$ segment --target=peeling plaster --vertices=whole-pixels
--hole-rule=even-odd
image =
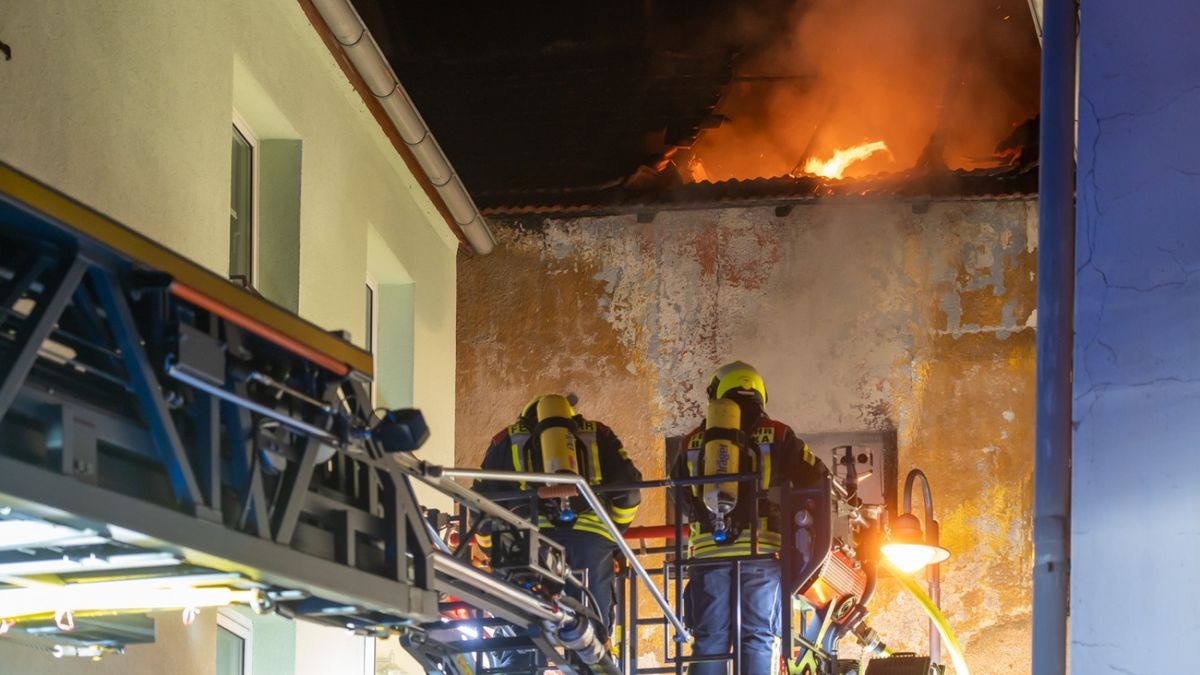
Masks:
[[[945,542],[955,553],[943,572],[946,606],[970,653],[992,656],[970,659],[977,674],[1019,671],[1028,651],[1034,332],[1027,319],[1035,309],[1036,205],[1013,201],[938,203],[920,215],[904,204],[868,203],[817,204],[777,218],[770,207],[660,213],[651,224],[627,216],[545,221],[537,229],[498,226],[500,245],[492,257],[460,259],[458,460],[477,463],[488,440],[533,392],[569,385],[581,396],[580,411],[611,424],[647,477],[663,475],[663,438],[686,432],[701,416],[706,380],[716,365],[737,357],[752,362],[766,375],[771,413],[802,432],[892,429],[899,437],[901,473],[920,465],[933,480]],[[897,648],[921,650],[927,624],[886,579],[880,586],[874,623]],[[661,520],[663,509],[648,504],[638,517],[643,524]]]

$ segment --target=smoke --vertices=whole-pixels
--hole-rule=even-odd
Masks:
[[[886,142],[889,152],[878,152],[848,168],[846,177],[909,169],[918,165],[969,168],[999,165],[1003,160],[994,155],[997,144],[1037,112],[1039,48],[1025,0],[796,0],[782,26],[764,32],[761,21],[749,21],[760,41],[756,48],[743,52],[732,86],[717,109],[728,121],[703,135],[691,150],[676,157],[681,169],[699,181],[776,176],[802,171],[804,159],[828,159],[838,148],[878,141]]]

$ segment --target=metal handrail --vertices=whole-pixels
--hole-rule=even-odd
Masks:
[[[719,474],[681,478],[671,478],[633,482],[625,482],[590,486],[595,493],[600,494],[637,489],[676,488],[728,482],[749,482],[758,480],[760,476],[756,473],[738,473],[734,474]],[[512,501],[529,498],[536,495],[536,490],[509,490],[497,492],[488,491],[487,498],[496,502]],[[528,474],[513,472],[502,472],[507,474],[518,475],[520,479],[510,479],[507,475],[503,480],[507,482],[529,481],[525,478]]]
[[[575,474],[561,474],[531,473],[465,468],[440,469],[441,476],[452,479],[517,481],[531,483],[573,485],[586,500],[625,556],[630,567],[647,587],[653,597],[675,629],[680,639],[685,642],[691,641],[691,635],[673,609],[654,583],[649,574],[637,559],[636,555],[626,542],[602,503],[585,478]]]
[[[498,578],[441,552],[434,552],[429,555],[435,570],[452,578],[468,580],[477,584],[482,588],[520,609],[539,619],[558,624],[563,623],[568,616],[562,609],[547,604],[539,598],[521,589],[503,582]]]

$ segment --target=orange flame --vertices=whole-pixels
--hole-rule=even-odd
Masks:
[[[851,164],[864,160],[880,151],[889,151],[885,141],[874,141],[836,150],[831,158],[825,161],[813,157],[808,159],[804,166],[803,173],[837,179],[842,178],[845,171]]]

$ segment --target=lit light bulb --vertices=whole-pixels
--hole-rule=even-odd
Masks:
[[[931,564],[942,562],[949,557],[949,552],[942,548],[924,544],[902,543],[889,543],[881,547],[883,553],[895,567],[906,574],[912,574]]]

